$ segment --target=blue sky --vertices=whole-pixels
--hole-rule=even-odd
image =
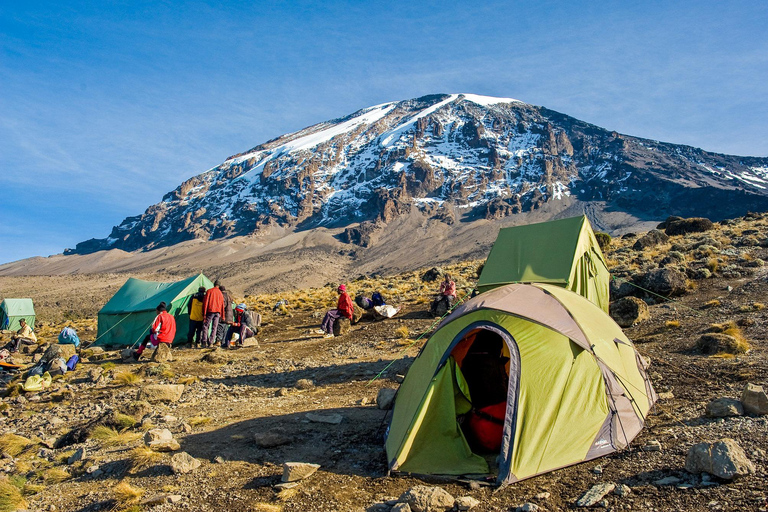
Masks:
[[[55,254],[88,238],[102,238],[127,215],[138,215],[185,179],[217,165],[227,157],[280,135],[372,105],[434,93],[464,92],[516,98],[559,111],[612,130],[731,154],[767,156],[768,148],[768,11],[764,0],[733,2],[521,2],[213,2],[141,1],[59,2],[4,0],[0,14],[0,263],[36,255]]]

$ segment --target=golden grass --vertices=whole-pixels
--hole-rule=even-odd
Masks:
[[[703,305],[703,307],[708,308],[712,308],[719,307],[721,304],[720,300],[714,299],[707,302]]]
[[[189,385],[200,381],[200,379],[196,376],[186,376],[178,379],[178,384]]]
[[[731,359],[735,358],[735,355],[731,353],[721,352],[710,356],[714,358],[725,359]]]
[[[26,509],[28,505],[23,496],[19,488],[12,483],[6,478],[2,478],[0,481],[0,512],[11,512],[20,509]]]
[[[121,481],[112,488],[115,495],[115,498],[120,505],[127,505],[137,503],[144,494],[144,490],[140,488],[132,486],[127,481]]]
[[[192,426],[201,426],[210,423],[212,420],[212,418],[204,416],[197,416],[188,419],[188,423]]]
[[[10,433],[7,433],[0,436],[0,451],[4,452],[13,457],[17,456],[35,442],[25,437]]]
[[[732,346],[727,347],[727,353],[734,354],[742,354],[748,352],[752,346],[744,336],[741,330],[734,321],[730,321],[720,324],[711,324],[707,332],[720,333],[728,335],[734,338]]]
[[[167,379],[171,379],[175,377],[175,373],[169,368],[164,368],[160,374],[160,376]]]
[[[128,429],[134,427],[137,422],[137,420],[132,416],[117,412],[115,412],[112,418],[113,425],[120,431],[123,431]]]
[[[142,378],[138,375],[134,373],[126,371],[118,374],[114,376],[113,382],[118,385],[127,386],[135,386],[142,382]]]
[[[757,302],[754,303],[740,306],[739,311],[742,312],[746,312],[759,311],[765,308],[765,305],[761,303]]]
[[[40,479],[47,485],[51,485],[59,483],[72,477],[66,470],[61,468],[55,467],[53,468],[45,469],[39,473]]]
[[[711,271],[710,272],[714,273],[718,270],[719,266],[719,261],[715,258],[709,258],[706,263],[706,268]]]
[[[128,432],[127,431],[119,432],[116,429],[102,425],[99,425],[92,430],[90,438],[100,442],[105,446],[121,446],[126,445],[138,439],[141,435],[140,433]]]
[[[145,446],[142,446],[135,448],[129,452],[128,459],[133,469],[141,469],[153,465],[157,462],[162,459],[162,454],[151,449]]]
[[[260,503],[256,503],[252,505],[251,510],[254,512],[281,512],[283,508],[277,505],[261,502]]]
[[[113,362],[108,362],[101,365],[100,364],[101,368],[105,371],[108,371],[114,368],[115,368],[116,364]]]
[[[669,320],[665,322],[665,326],[668,328],[679,328],[680,326],[680,321],[678,320]]]
[[[407,339],[409,336],[409,331],[407,326],[403,325],[404,326],[399,327],[395,330],[395,334],[398,338],[403,339]]]

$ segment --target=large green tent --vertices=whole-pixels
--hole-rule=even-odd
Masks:
[[[584,296],[607,312],[609,305],[609,286],[610,276],[603,255],[588,219],[584,215],[542,223],[502,228],[493,246],[477,283],[477,289],[480,293],[511,283],[548,283],[558,285]]]
[[[156,315],[156,307],[161,302],[165,302],[169,313],[176,318],[176,336],[174,343],[185,341],[188,332],[189,320],[187,305],[192,296],[200,287],[211,288],[214,284],[205,276],[201,274],[176,282],[156,282],[130,278],[125,283],[98,313],[98,334],[94,345],[123,346],[131,346],[143,339]]]
[[[385,447],[390,470],[403,473],[449,475],[495,475],[503,485],[624,449],[639,432],[656,397],[639,354],[617,324],[597,306],[574,292],[549,284],[511,284],[483,293],[464,303],[442,322],[411,366],[397,394]],[[500,385],[496,395],[499,418],[497,430],[499,449],[482,451],[472,446],[471,416],[488,396],[487,390]],[[487,371],[489,361],[496,364],[497,372]]]
[[[19,320],[23,318],[30,327],[34,329],[36,314],[34,308],[32,298],[6,298],[0,305],[0,329],[17,331],[20,327]]]

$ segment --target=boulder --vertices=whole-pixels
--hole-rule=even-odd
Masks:
[[[685,463],[685,469],[691,473],[708,473],[723,479],[730,480],[756,472],[754,466],[738,443],[732,439],[725,438],[712,443],[699,443],[690,448]]]
[[[410,507],[407,503],[397,503],[388,511],[392,512],[412,512],[411,508]]]
[[[455,500],[449,493],[440,487],[434,487],[418,485],[407,490],[399,497],[398,501],[402,503],[407,503],[413,512],[432,512],[449,510],[453,508]]]
[[[603,482],[595,485],[583,494],[576,502],[576,507],[590,507],[598,503],[607,494],[615,489],[615,484],[611,482]]]
[[[125,348],[127,349],[123,349],[120,353],[121,361],[124,363],[131,363],[136,361],[137,360],[133,357],[134,351],[134,350],[130,348]]]
[[[609,287],[609,291],[611,300],[617,300],[629,296],[633,295],[640,290],[627,281],[618,279],[620,280],[611,280]]]
[[[75,346],[71,344],[51,344],[46,350],[43,355],[42,359],[46,361],[51,361],[57,358],[61,358],[67,361],[78,352]]]
[[[140,388],[137,395],[137,400],[144,400],[148,402],[175,402],[180,399],[184,390],[185,386],[181,384],[150,384]]]
[[[664,229],[673,222],[683,220],[683,218],[678,216],[668,216],[666,220],[656,226],[656,230],[660,230]]]
[[[457,510],[462,511],[470,510],[480,504],[480,501],[470,496],[463,496],[465,497],[460,497],[455,500],[455,505]]]
[[[650,319],[650,313],[647,304],[642,300],[636,297],[629,296],[620,299],[610,304],[609,311],[610,315],[619,326],[624,327],[629,327],[646,320]]]
[[[645,235],[637,240],[633,246],[633,250],[638,251],[642,251],[648,248],[668,242],[669,236],[663,232],[657,229],[650,231]]]
[[[295,462],[287,462],[283,464],[283,469],[282,482],[293,482],[302,480],[307,478],[316,472],[320,465],[318,464]]]
[[[422,281],[429,282],[433,282],[439,280],[443,275],[443,270],[437,267],[433,267],[425,272],[421,277]]]
[[[742,416],[744,413],[744,408],[741,402],[735,399],[723,397],[714,400],[708,403],[706,407],[706,415],[710,417],[721,417]]]
[[[750,414],[757,415],[763,415],[768,414],[768,398],[762,386],[749,383],[747,383],[742,393],[741,402],[745,411]]]
[[[171,345],[167,343],[159,343],[157,347],[154,351],[151,357],[151,362],[164,363],[174,361],[171,352]]]
[[[162,452],[176,451],[176,450],[180,449],[180,445],[173,437],[172,433],[167,429],[151,429],[144,434],[144,442],[146,446],[155,451]]]
[[[738,353],[742,353],[746,351],[746,347],[735,337],[724,333],[705,333],[696,341],[695,349],[704,354],[730,353],[734,354]]]
[[[666,222],[665,233],[670,236],[681,235],[691,233],[708,231],[714,228],[714,224],[709,219],[697,217],[695,218],[691,218],[668,221]]]
[[[67,460],[67,465],[71,465],[87,457],[87,453],[85,448],[81,447],[72,454]]]
[[[254,443],[260,448],[271,448],[291,443],[292,439],[277,432],[258,432],[253,435]]]
[[[687,276],[681,272],[671,268],[666,267],[651,270],[639,279],[638,285],[648,291],[664,297],[671,297],[681,295],[685,293],[687,286]]]
[[[341,336],[347,334],[351,329],[351,321],[344,317],[336,319],[333,325],[333,332],[334,336]]]
[[[377,407],[382,410],[388,410],[392,408],[397,390],[389,388],[383,388],[378,391],[376,401]]]
[[[352,324],[357,324],[362,318],[365,312],[365,310],[364,310],[355,304],[354,306],[353,304],[353,317],[351,321]]]
[[[441,300],[434,303],[433,309],[432,307],[432,312],[434,316],[439,317],[443,317],[448,311],[451,305],[445,300]]]
[[[200,467],[201,463],[199,460],[185,452],[181,452],[173,455],[171,459],[171,468],[174,474],[184,474],[189,473]]]

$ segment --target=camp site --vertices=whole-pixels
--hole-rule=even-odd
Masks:
[[[727,501],[732,509],[757,510],[765,506],[764,484],[768,427],[762,384],[766,376],[763,299],[768,287],[760,268],[751,263],[767,250],[734,242],[732,250],[753,256],[740,262],[738,279],[721,268],[704,278],[709,256],[699,256],[702,239],[726,236],[712,232],[681,235],[666,244],[645,245],[647,233],[611,239],[596,231],[584,215],[502,228],[482,258],[332,282],[325,286],[251,294],[240,291],[236,276],[221,276],[215,269],[183,274],[138,273],[49,281],[48,292],[35,294],[29,279],[1,277],[4,345],[17,330],[19,314],[34,324],[37,344],[21,343],[5,369],[0,447],[6,455],[0,469],[33,510],[335,510],[395,512],[405,510],[567,510],[592,507],[617,510],[706,509],[707,503]],[[197,348],[187,345],[192,298],[201,286],[209,291],[218,279],[231,294],[230,309],[240,304],[261,316],[258,331],[243,344]],[[175,321],[175,337],[162,355],[151,345],[138,360],[130,357],[149,333],[160,301]],[[326,310],[336,307],[341,282],[355,302],[353,318],[329,336],[318,330]],[[430,308],[445,273],[455,282],[456,298],[446,313],[435,317]],[[49,358],[67,362],[79,356],[73,370],[28,376],[30,370]],[[393,307],[391,318],[358,307],[376,291]],[[761,219],[743,219],[737,228],[766,231]],[[65,327],[77,332],[78,346],[61,336]],[[686,246],[684,269],[676,256]],[[90,300],[66,302],[72,295]]]

